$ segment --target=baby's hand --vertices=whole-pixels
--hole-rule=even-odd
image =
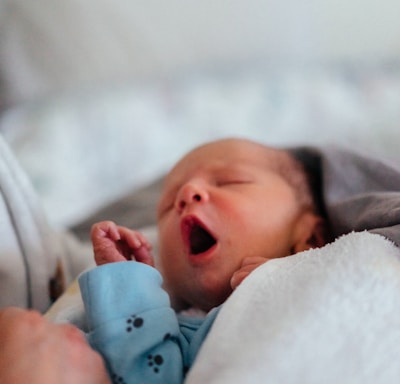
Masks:
[[[243,260],[240,269],[235,272],[232,277],[230,283],[231,287],[233,290],[237,288],[248,275],[254,270],[261,265],[270,260],[264,257],[248,257]]]
[[[133,260],[154,266],[154,260],[151,251],[151,245],[144,236],[140,232],[131,230],[125,227],[117,226],[113,221],[103,221],[93,225],[91,229],[91,236],[96,264],[100,265],[108,263],[120,261]]]

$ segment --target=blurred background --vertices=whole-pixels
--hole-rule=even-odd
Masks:
[[[42,199],[50,220],[58,227],[68,227],[108,203],[119,199],[163,174],[177,158],[195,145],[218,137],[241,136],[280,146],[307,145],[342,145],[400,162],[400,2],[396,0],[205,0],[199,1],[119,0],[53,1],[0,0],[0,131],[10,144]]]

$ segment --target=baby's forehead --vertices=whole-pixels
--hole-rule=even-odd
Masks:
[[[198,162],[196,161],[186,161],[178,164],[167,174],[165,178],[165,182],[171,182],[184,181],[187,179],[194,177],[202,177],[219,174],[223,174],[232,170],[246,169],[248,167],[246,162],[236,161],[228,161],[228,159],[214,159],[213,161],[210,159]]]
[[[239,143],[233,142],[214,143],[197,148],[186,155],[179,161],[176,164],[167,175],[164,181],[164,185],[182,182],[196,175],[210,175],[223,174],[232,171],[240,171],[244,173],[249,169],[264,171],[268,171],[275,170],[277,162],[279,162],[277,155],[277,150],[251,143]]]
[[[204,165],[208,164],[215,167],[224,167],[230,164],[247,164],[252,163],[255,165],[262,164],[268,167],[268,163],[273,160],[276,149],[270,148],[258,143],[247,140],[231,139],[212,142],[198,147],[191,151],[178,161],[174,168],[181,168],[199,164]]]

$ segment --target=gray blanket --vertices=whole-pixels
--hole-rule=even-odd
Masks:
[[[379,234],[391,240],[398,245],[400,244],[400,166],[384,160],[375,159],[366,155],[338,148],[300,148],[294,149],[294,153],[304,164],[313,176],[312,182],[317,201],[320,201],[321,207],[327,216],[331,226],[333,238],[350,232],[367,230],[373,233]]]

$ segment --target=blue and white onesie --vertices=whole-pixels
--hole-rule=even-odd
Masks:
[[[168,295],[162,288],[162,278],[159,272],[154,268],[139,262],[118,262],[99,266],[81,275],[79,281],[85,308],[88,327],[88,340],[91,346],[101,354],[105,360],[109,374],[114,383],[124,384],[139,383],[159,383],[166,384],[183,382],[185,374],[192,364],[215,318],[218,311],[214,309],[204,318],[179,315],[172,309]]]

